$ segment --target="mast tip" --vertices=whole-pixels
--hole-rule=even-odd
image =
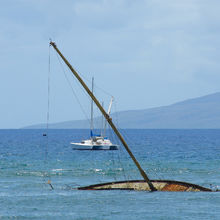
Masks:
[[[49,44],[53,46],[56,46],[55,42],[53,42],[50,38],[50,43]]]

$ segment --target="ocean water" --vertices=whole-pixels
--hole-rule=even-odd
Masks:
[[[205,219],[220,220],[220,192],[148,192],[126,191],[83,191],[73,190],[78,186],[83,186],[110,181],[130,179],[142,179],[133,163],[122,147],[117,151],[77,151],[71,149],[70,142],[88,138],[89,130],[49,130],[47,138],[41,134],[46,132],[42,130],[0,130],[0,219],[76,219],[81,220],[126,219],[154,219],[158,220],[189,219],[198,220]],[[220,130],[121,130],[134,154],[151,179],[169,179],[190,182],[214,189],[220,189]],[[54,190],[45,182],[51,180]],[[113,142],[118,142],[113,135],[109,133]]]

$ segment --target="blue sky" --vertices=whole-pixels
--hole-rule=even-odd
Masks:
[[[1,103],[0,114],[0,128],[18,128],[28,125],[46,122],[47,100],[48,50],[49,38],[53,39],[59,48],[75,68],[89,80],[93,75],[97,85],[114,96],[117,104],[117,110],[143,109],[158,106],[171,104],[175,102],[220,91],[219,87],[220,77],[220,0],[214,0],[145,0],[136,1],[124,0],[66,0],[62,1],[54,0],[8,0],[1,1],[0,14],[0,77],[0,99]],[[54,122],[85,118],[72,94],[59,65],[55,52],[51,49],[51,122]],[[88,99],[79,88],[73,85],[80,99],[85,108],[89,108]],[[102,98],[102,92],[97,95]]]

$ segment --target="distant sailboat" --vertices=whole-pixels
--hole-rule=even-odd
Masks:
[[[203,191],[210,192],[213,190],[194,184],[190,183],[171,180],[150,180],[131,151],[129,147],[120,133],[112,121],[109,115],[105,110],[81,78],[62,54],[59,50],[54,42],[50,42],[50,44],[56,51],[67,65],[86,91],[95,103],[109,124],[123,145],[126,150],[138,169],[140,173],[144,180],[135,180],[111,182],[104,183],[86,186],[76,188],[79,190],[132,190],[153,191]]]
[[[83,140],[79,143],[71,142],[72,148],[75,150],[118,150],[118,145],[112,143],[105,135],[106,127],[106,122],[104,128],[104,133],[99,135],[93,133],[94,128],[93,121],[93,100],[91,100],[91,110],[90,135],[90,139],[87,140]],[[111,107],[112,106],[113,98],[111,98],[111,99],[107,114],[110,115]],[[92,78],[92,92],[93,94],[94,86],[94,78]]]

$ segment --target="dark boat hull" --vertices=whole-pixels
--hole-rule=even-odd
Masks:
[[[129,180],[131,181],[126,181],[110,182],[101,184],[97,184],[83,187],[76,188],[79,190],[128,190],[147,191],[151,191],[147,182],[143,180]],[[211,189],[203,187],[198,185],[185,182],[176,181],[170,180],[151,180],[151,181],[153,185],[157,190],[158,191],[172,191],[176,192],[181,191],[198,192],[200,191],[209,192],[213,191]]]

